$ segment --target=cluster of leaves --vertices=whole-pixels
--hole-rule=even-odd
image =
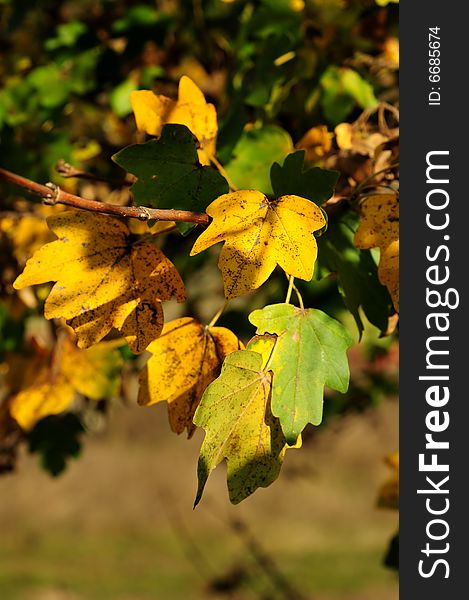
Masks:
[[[338,290],[362,335],[365,317],[384,334],[394,330],[398,308],[397,259],[398,255],[397,112],[392,103],[397,62],[387,36],[379,41],[379,51],[371,55],[367,22],[385,14],[371,2],[326,3],[286,1],[226,2],[213,1],[187,26],[194,3],[182,1],[156,9],[152,2],[130,8],[118,1],[105,19],[113,21],[104,34],[89,21],[100,19],[99,9],[86,17],[82,7],[47,39],[44,51],[55,58],[52,64],[17,66],[25,76],[6,78],[3,94],[2,137],[14,150],[24,146],[24,136],[40,124],[51,151],[33,166],[31,156],[11,153],[4,166],[27,168],[28,175],[49,171],[54,158],[70,159],[72,154],[52,141],[67,121],[98,105],[93,127],[113,132],[73,156],[77,163],[114,152],[112,161],[126,171],[133,202],[138,206],[206,212],[211,222],[201,233],[192,222],[138,224],[94,213],[50,209],[46,227],[44,208],[31,209],[20,219],[5,214],[1,221],[5,307],[19,318],[2,320],[2,348],[6,387],[3,441],[17,426],[50,465],[49,431],[70,414],[83,415],[119,392],[119,376],[123,361],[142,366],[131,357],[148,351],[150,356],[140,370],[138,403],[147,406],[166,401],[172,430],[191,436],[197,426],[206,430],[199,458],[196,503],[200,501],[209,473],[226,459],[229,496],[234,504],[277,479],[286,449],[299,447],[305,425],[322,423],[324,386],[345,394],[349,383],[348,349],[353,339],[344,326],[325,312],[304,306],[305,301],[316,302],[323,288]],[[195,315],[183,281],[210,261],[211,246],[224,243],[218,259],[226,302],[211,321]],[[236,333],[215,323],[231,301],[261,288],[247,326],[237,323]],[[22,328],[44,303],[44,316],[54,324],[46,334],[8,331],[16,323]],[[289,281],[285,301],[272,294],[277,301],[267,305],[262,295],[281,270]],[[163,303],[188,300],[187,315],[164,322]],[[63,454],[76,454],[83,427],[80,421],[66,424],[73,443],[61,445]],[[172,64],[172,57],[190,48],[192,62]],[[110,199],[122,204],[130,198],[125,187]],[[139,143],[133,144],[130,112],[134,111]],[[330,61],[334,40],[341,38],[341,54]],[[62,138],[73,139],[74,123],[68,123]],[[18,354],[27,351],[27,370],[18,363]],[[11,4],[9,27],[20,17]],[[345,63],[358,39],[360,52]],[[218,105],[207,101],[195,78]],[[157,78],[161,78],[157,94],[149,89]],[[58,460],[51,469],[57,473],[64,463]],[[179,79],[177,94],[170,80]],[[299,307],[290,302],[294,292]],[[100,170],[112,175],[111,166]]]

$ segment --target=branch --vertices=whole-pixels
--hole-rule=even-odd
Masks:
[[[188,222],[205,225],[209,224],[210,218],[207,214],[173,209],[158,209],[146,207],[125,207],[88,199],[69,193],[52,183],[43,185],[4,169],[0,167],[0,178],[23,188],[42,197],[45,204],[51,205],[60,204],[84,210],[123,217],[136,218],[142,221],[152,220],[161,221]],[[322,208],[330,217],[350,208],[348,198],[335,196],[322,205]]]
[[[23,177],[4,169],[0,168],[0,178],[24,188],[29,191],[42,197],[45,204],[53,205],[60,204],[80,209],[123,217],[136,218],[143,221],[153,220],[160,221],[190,222],[199,224],[208,225],[210,219],[207,214],[173,209],[159,209],[144,207],[124,207],[83,198],[66,192],[54,184],[50,183],[43,185]]]

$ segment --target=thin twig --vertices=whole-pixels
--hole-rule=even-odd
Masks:
[[[132,182],[123,180],[119,181],[104,177],[104,176],[95,175],[86,171],[79,169],[70,164],[63,159],[60,159],[57,163],[55,169],[63,178],[77,178],[91,181],[107,183],[115,187],[124,187],[131,186]]]
[[[45,204],[53,205],[61,204],[93,212],[108,214],[124,217],[136,218],[143,221],[155,220],[160,221],[191,222],[199,224],[208,225],[210,219],[207,214],[173,209],[159,209],[144,207],[125,207],[83,198],[66,192],[54,184],[43,185],[4,169],[0,168],[0,178],[22,187],[33,193],[42,197]]]

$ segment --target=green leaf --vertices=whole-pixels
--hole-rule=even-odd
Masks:
[[[202,212],[216,198],[229,191],[228,184],[217,170],[200,164],[197,152],[197,140],[186,126],[177,124],[164,125],[160,138],[143,144],[137,144],[126,147],[112,157],[115,162],[139,179],[131,188],[136,204],[159,208],[170,208]],[[181,223],[180,230],[185,234],[195,226],[188,223]]]
[[[88,28],[86,24],[79,21],[72,21],[58,25],[56,31],[56,37],[46,40],[44,45],[47,50],[51,51],[63,47],[71,47],[75,46],[82,35],[87,32]]]
[[[318,206],[332,196],[339,176],[339,172],[334,170],[328,170],[317,167],[315,167],[304,170],[304,159],[305,151],[301,150],[287,156],[282,167],[279,163],[274,163],[271,168],[270,174],[272,187],[274,195],[278,197],[285,195],[296,195],[314,201]]]
[[[60,68],[56,65],[52,63],[47,65],[41,66],[31,71],[27,77],[28,82],[34,89],[38,95],[39,101],[42,106],[48,108],[54,108],[63,104],[67,101],[71,90],[71,82],[65,78]]]
[[[130,93],[138,89],[137,83],[135,82],[133,78],[128,78],[114,88],[110,95],[110,105],[114,112],[120,117],[124,117],[130,114],[132,111],[130,100]]]
[[[321,100],[322,108],[327,119],[333,126],[345,120],[357,104],[364,109],[373,107],[377,105],[378,101],[374,94],[372,85],[361,77],[357,72],[349,68],[332,66],[329,66],[323,74],[320,81],[321,86],[323,91]]]
[[[259,487],[268,487],[278,476],[287,446],[278,421],[272,415],[270,409],[270,375],[263,372],[262,368],[263,358],[261,354],[246,350],[241,350],[229,354],[225,359],[220,376],[208,386],[194,417],[194,423],[205,429],[206,435],[201,448],[198,466],[198,488],[194,506],[199,503],[209,474],[224,458],[227,462],[227,476],[229,496],[232,503],[238,503],[250,495]]]
[[[270,169],[273,162],[283,161],[284,157],[293,150],[293,144],[290,135],[279,127],[271,125],[258,129],[245,130],[234,149],[232,159],[225,167],[229,176],[239,189],[255,189],[267,194],[272,194],[270,179]]]
[[[328,271],[337,274],[339,291],[343,297],[344,303],[354,318],[361,338],[364,328],[359,309],[362,308],[366,318],[382,332],[386,331],[391,303],[388,291],[379,281],[377,273],[377,266],[369,250],[360,250],[355,247],[353,240],[357,217],[348,213],[341,221],[334,220],[330,222],[327,235],[318,238],[318,259],[321,267],[325,267]]]
[[[352,339],[340,323],[319,310],[297,308],[289,304],[275,304],[253,312],[248,318],[256,327],[259,334],[275,334],[279,336],[270,361],[270,367],[273,372],[272,397],[272,414],[280,419],[282,429],[288,444],[294,444],[307,423],[318,425],[322,421],[324,384],[344,394],[348,390],[349,370],[346,351],[352,344]]]

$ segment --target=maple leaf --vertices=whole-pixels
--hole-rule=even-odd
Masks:
[[[277,264],[289,275],[307,280],[311,280],[317,253],[317,245],[313,233],[325,226],[326,222],[320,208],[309,200],[296,196],[287,195],[271,201],[261,192],[253,190],[243,190],[222,196],[210,204],[206,211],[213,220],[205,231],[200,235],[191,251],[192,256],[221,241],[225,242],[218,263],[223,275],[225,295],[227,299],[234,298],[257,288],[267,280]]]
[[[135,202],[140,205],[195,211],[204,211],[207,205],[216,198],[229,190],[228,184],[219,172],[211,167],[202,165],[199,161],[194,135],[183,125],[165,125],[160,138],[143,144],[130,145],[113,156],[114,161],[139,179],[131,187]],[[188,232],[196,225],[188,223],[181,223],[177,225],[184,234]]]
[[[159,95],[147,90],[133,91],[130,95],[130,100],[137,124],[138,129],[150,135],[159,136],[164,125],[169,123],[186,125],[199,141],[201,150],[199,156],[203,164],[208,164],[216,152],[216,140],[218,129],[216,109],[212,104],[206,102],[204,95],[194,82],[188,76],[182,76],[179,82],[178,99],[174,100],[163,95]]]
[[[399,312],[399,200],[397,194],[383,194],[368,196],[360,205],[361,221],[354,238],[354,243],[358,248],[365,249],[376,247],[380,247],[380,261],[378,271],[378,276],[381,283],[387,287],[391,296],[395,309]]]
[[[263,356],[258,352],[247,350],[239,350],[228,355],[223,364],[221,374],[206,390],[194,417],[194,423],[205,429],[206,435],[201,448],[198,464],[198,488],[194,505],[199,503],[210,472],[223,460],[227,460],[227,477],[229,496],[232,503],[237,504],[254,492],[259,487],[268,487],[278,476],[287,446],[279,422],[272,414],[270,408],[271,375],[263,371]]]
[[[257,334],[274,334],[278,336],[269,363],[273,373],[272,392],[272,414],[280,419],[282,429],[288,444],[294,444],[307,423],[318,425],[322,422],[324,385],[343,393],[347,392],[349,380],[349,370],[346,351],[352,344],[352,339],[341,324],[321,311],[314,309],[301,309],[289,304],[274,304],[251,313],[249,319],[257,328]]]
[[[45,315],[46,319],[65,318],[76,333],[79,347],[86,348],[98,342],[114,327],[122,333],[134,353],[140,353],[160,334],[163,326],[163,312],[161,302],[176,296],[179,301],[184,301],[185,295],[183,282],[174,266],[157,247],[146,241],[134,241],[126,225],[118,219],[106,216],[83,212],[68,212],[49,218],[48,222],[50,229],[60,238],[39,249],[27,263],[23,272],[13,284],[16,289],[51,281],[55,282],[45,304]]]
[[[329,170],[315,167],[304,170],[304,160],[305,154],[304,149],[291,154],[286,157],[282,166],[277,163],[272,164],[270,174],[274,195],[278,197],[288,194],[293,194],[310,200],[319,205],[332,196],[339,176],[339,172],[334,170]]]
[[[118,376],[123,363],[121,356],[117,349],[121,341],[102,342],[89,349],[79,350],[70,340],[66,339],[60,349],[59,364],[49,365],[50,359],[46,356],[39,366],[36,360],[30,364],[35,368],[30,368],[26,371],[21,390],[10,399],[10,413],[23,430],[29,431],[41,419],[46,416],[60,413],[67,409],[72,402],[77,392],[94,400],[110,397],[116,393],[120,382]]]
[[[193,415],[207,386],[219,375],[222,363],[227,354],[240,349],[240,342],[230,330],[220,327],[206,327],[192,318],[184,317],[165,324],[161,336],[146,349],[153,354],[141,372],[139,381],[140,385],[138,403],[147,406],[164,401],[168,402],[168,410],[171,429],[179,435],[187,427],[188,437],[194,433]]]

